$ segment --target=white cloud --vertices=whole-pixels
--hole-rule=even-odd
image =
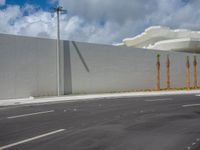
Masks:
[[[0,0],[0,6],[3,5],[5,5],[6,0],[5,2],[5,0]]]
[[[61,5],[63,5],[68,11],[78,15],[84,18],[89,21],[108,20],[114,21],[119,23],[123,23],[124,21],[132,19],[133,20],[138,20],[145,17],[146,14],[150,13],[156,9],[157,1],[158,0],[150,0],[152,1],[146,0],[103,0],[105,1],[99,0],[83,0],[79,1],[75,0],[61,0]]]
[[[181,0],[125,0],[121,1],[115,0],[108,0],[104,1],[100,0],[84,0],[80,1],[72,0],[63,0],[65,8],[68,9],[69,14],[63,14],[61,17],[61,34],[64,39],[83,41],[99,43],[109,43],[118,42],[127,37],[131,37],[143,31],[147,27],[153,25],[162,25],[174,28],[185,28],[199,30],[200,28],[200,20],[198,20],[200,13],[199,7],[200,5],[200,1],[191,0],[186,3]],[[0,32],[7,33],[25,35],[48,37],[55,38],[56,36],[56,16],[48,12],[43,11],[30,5],[27,5],[22,8],[18,6],[8,6],[6,9],[0,10]],[[23,16],[24,12],[28,13],[28,16]]]
[[[92,34],[91,37],[96,37],[99,42],[105,42],[103,38],[107,39],[108,42],[113,41],[119,41],[119,39],[123,39],[124,37],[133,36],[142,31],[149,26],[155,25],[159,25],[168,26],[174,28],[184,28],[196,30],[200,30],[200,20],[198,19],[200,15],[200,10],[198,9],[200,5],[200,1],[196,0],[134,0],[125,0],[121,1],[117,0],[108,0],[104,1],[100,0],[83,0],[78,2],[75,0],[61,0],[61,4],[73,15],[77,15],[81,18],[85,20],[85,22],[89,24],[98,23],[104,22],[106,26],[99,27],[99,31],[95,33],[97,35]],[[99,36],[102,36],[102,39],[99,39]]]
[[[29,11],[27,12],[27,8],[31,8],[31,6],[28,6],[21,8],[18,6],[9,6],[5,9],[0,11],[0,32],[2,33],[6,33],[22,35],[35,36],[41,35],[50,37],[54,37],[55,36],[53,30],[54,32],[55,24],[55,17],[50,14],[49,12],[45,12],[40,10],[38,11],[34,11],[34,9],[28,9]],[[23,15],[24,12],[28,13],[27,17]]]

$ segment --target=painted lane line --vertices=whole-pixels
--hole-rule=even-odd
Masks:
[[[189,107],[200,106],[200,104],[189,104],[185,105],[182,105],[182,107]]]
[[[162,99],[153,99],[145,100],[143,101],[150,102],[159,101],[163,101],[174,100],[171,98],[164,98]]]
[[[57,130],[47,133],[37,136],[23,140],[18,142],[7,145],[0,147],[0,150],[2,150],[16,146],[22,144],[33,141],[39,139],[49,136],[54,134],[58,134],[57,133],[65,131],[67,129],[61,129]]]
[[[33,113],[20,115],[7,117],[7,119],[12,119],[24,117],[36,115],[42,114],[51,113],[55,111],[53,110],[48,110],[50,111],[46,111]]]

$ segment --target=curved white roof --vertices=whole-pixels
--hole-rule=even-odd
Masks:
[[[194,31],[183,29],[179,29],[173,30],[167,27],[155,26],[148,28],[143,33],[132,38],[127,38],[123,40],[123,44],[129,47],[133,47],[150,49],[165,50],[183,51],[192,52],[200,52],[200,32],[198,31]]]

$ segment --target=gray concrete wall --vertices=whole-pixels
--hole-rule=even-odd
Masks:
[[[56,95],[56,42],[52,40],[43,39],[37,38],[31,38],[23,37],[8,35],[1,34],[0,37],[0,99],[11,98],[21,98],[31,96],[41,96]]]
[[[186,56],[190,56],[191,69],[191,83],[193,83],[193,55],[188,53],[169,52],[150,50],[132,48],[124,47],[125,46],[117,47],[105,45],[90,44],[74,42],[70,42],[71,67],[72,87],[72,93],[90,93],[113,92],[130,91],[134,90],[155,89],[156,87],[156,56],[158,53],[162,56],[160,57],[161,63],[161,87],[166,89],[166,58],[168,53],[171,61],[171,87],[178,88],[185,87],[186,75],[185,76],[186,66],[185,68],[186,60]],[[200,63],[198,67],[198,80],[200,80],[200,69],[199,71]],[[200,58],[200,55],[197,55],[198,63]]]
[[[193,83],[193,64],[192,66],[193,55],[188,53],[168,52],[149,50],[130,48],[122,46],[120,47],[67,41],[61,42],[60,63],[60,84],[61,94],[77,94],[92,93],[115,92],[150,89],[155,89],[156,85],[156,56],[159,52],[161,56],[161,87],[166,88],[166,58],[168,53],[170,55],[171,65],[171,84],[173,88],[178,88],[185,87],[186,56],[190,56],[191,68],[191,83]],[[32,96],[51,96],[56,95],[57,91],[56,56],[56,40],[16,36],[0,34],[0,99],[15,98],[20,98]],[[198,73],[198,81],[200,85],[200,65],[199,63],[197,69]],[[198,62],[200,62],[200,55],[196,55]]]

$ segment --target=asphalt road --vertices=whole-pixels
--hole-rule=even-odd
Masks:
[[[11,150],[200,150],[200,97],[195,95],[183,95],[171,96],[142,97],[96,100],[52,104],[12,107],[6,107],[0,108],[0,150],[6,149]]]

